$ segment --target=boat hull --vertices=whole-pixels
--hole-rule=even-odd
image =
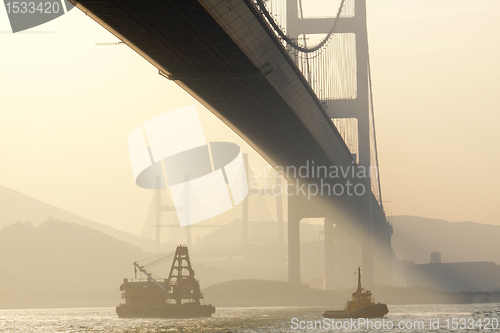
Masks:
[[[380,318],[389,312],[386,304],[379,303],[377,304],[373,304],[362,307],[354,311],[349,312],[343,311],[326,311],[323,315],[323,317],[328,318]]]
[[[183,305],[167,304],[162,304],[158,305],[150,304],[145,304],[131,305],[121,304],[116,307],[116,312],[120,318],[183,318],[206,317],[210,317],[215,311],[215,307],[211,305],[181,304]]]

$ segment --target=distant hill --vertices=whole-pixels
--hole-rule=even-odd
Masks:
[[[147,251],[154,251],[154,242],[148,239],[115,229],[107,225],[95,222],[79,216],[65,210],[43,202],[9,188],[0,185],[0,200],[1,204],[0,213],[0,230],[3,226],[12,224],[19,221],[23,222],[31,221],[35,227],[50,217],[77,224],[87,226],[93,229],[98,230],[118,239],[142,248]]]
[[[245,279],[241,280],[235,280],[219,283],[208,287],[204,289],[205,296],[209,298],[250,298],[295,297],[321,297],[325,294],[324,290],[316,289],[304,284],[293,284],[283,281],[276,281],[252,279]]]
[[[457,262],[488,261],[500,264],[500,226],[483,224],[470,222],[450,222],[442,220],[410,216],[394,216],[393,221],[394,233],[392,237],[392,243],[394,251],[398,259],[404,259],[413,260],[417,263],[429,263],[431,252],[441,252],[443,262]]]
[[[220,246],[229,246],[241,244],[241,237],[242,223],[241,219],[235,219],[218,229],[214,229],[214,231],[196,242],[193,247],[197,249],[204,248],[208,248]],[[278,236],[276,222],[262,221],[251,221],[248,225],[248,240],[257,240],[261,242],[271,241],[276,241]],[[302,223],[300,231],[300,237],[302,242],[308,242],[318,240],[319,235],[324,226],[307,223]],[[287,237],[287,224],[286,221],[283,225],[284,234],[283,236],[286,243]]]
[[[284,281],[253,279],[240,279],[223,282],[213,285],[203,289],[205,300],[210,303],[220,307],[230,306],[244,307],[263,306],[333,306],[341,308],[343,303],[348,299],[352,290],[345,290],[334,292],[330,291],[326,294],[324,290],[313,288],[305,284],[292,284]]]
[[[283,281],[275,281],[252,279],[228,281],[210,286],[204,289],[204,294],[207,301],[218,306],[323,306],[332,309],[342,309],[345,302],[349,299],[356,286],[341,290],[324,292],[324,290],[313,288],[303,284],[293,284]],[[373,291],[377,301],[392,305],[397,304],[447,304],[498,302],[500,298],[500,293],[485,293],[481,292],[471,293],[454,293],[426,287],[405,287],[377,286]]]
[[[74,306],[101,305],[111,305],[120,303],[119,287],[124,277],[133,277],[133,261],[149,258],[154,254],[144,252],[139,248],[118,240],[101,232],[82,226],[57,220],[48,220],[35,228],[30,222],[18,223],[4,227],[0,232],[0,308],[11,307],[48,306],[66,306],[70,303]]]

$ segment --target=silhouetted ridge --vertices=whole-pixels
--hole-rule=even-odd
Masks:
[[[251,279],[244,279],[242,280],[234,280],[221,283],[210,286],[204,289],[204,293],[207,298],[262,298],[285,297],[315,297],[325,295],[323,290],[316,289],[304,284],[293,284],[283,281],[275,281]]]
[[[132,262],[150,257],[152,253],[145,253],[139,248],[87,227],[58,220],[48,220],[35,228],[31,222],[17,223],[4,227],[0,232],[0,268],[10,273],[0,275],[0,307],[26,306],[35,302],[36,306],[57,306],[54,301],[61,301],[65,307],[69,301],[74,302],[74,306],[85,306],[87,301],[94,305],[106,300],[110,306],[119,300],[120,294],[118,287],[124,277],[133,276]]]
[[[417,263],[428,263],[430,260],[430,253],[435,252],[441,252],[443,262],[491,261],[500,264],[500,258],[500,226],[476,223],[472,222],[451,222],[437,219],[433,219],[413,216],[394,216],[393,221],[394,233],[392,239],[392,243],[394,251],[398,259],[408,259],[413,260]]]
[[[29,196],[4,186],[0,185],[0,201],[2,204],[0,211],[0,230],[4,225],[9,225],[18,221],[31,221],[34,226],[39,226],[41,222],[46,220],[50,217],[77,224],[82,225],[101,231],[118,239],[140,247],[145,250],[151,251],[154,250],[154,243],[150,240],[125,232],[116,229],[107,225],[95,222],[79,216],[75,214],[33,198]]]

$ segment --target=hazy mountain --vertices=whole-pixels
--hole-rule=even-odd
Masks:
[[[198,239],[193,248],[197,249],[224,246],[229,246],[241,244],[242,224],[241,219],[235,219],[219,229],[216,229],[202,239]],[[277,242],[278,235],[276,222],[272,221],[250,221],[248,225],[248,239],[251,241],[264,243],[269,242]],[[302,223],[300,231],[300,237],[302,242],[308,242],[318,240],[320,232],[324,226],[307,223]],[[283,237],[286,243],[287,237],[287,225],[286,221],[283,225]]]
[[[39,306],[57,306],[61,301],[63,306],[73,301],[75,306],[83,306],[87,304],[97,305],[104,301],[106,305],[118,304],[120,300],[119,287],[124,277],[133,277],[133,261],[149,258],[154,254],[144,252],[139,248],[118,240],[101,232],[82,226],[57,220],[48,220],[35,228],[31,222],[17,223],[4,227],[0,232],[0,307],[28,306],[33,303]]]
[[[316,289],[304,284],[292,284],[285,281],[276,281],[252,279],[245,279],[243,280],[234,280],[213,285],[204,289],[204,295],[209,298],[255,298],[278,297],[318,297],[325,296],[324,290]]]
[[[500,264],[500,226],[483,224],[470,222],[450,222],[442,220],[410,216],[394,216],[393,221],[394,233],[392,239],[392,243],[394,251],[398,259],[404,259],[413,260],[417,263],[426,263],[430,261],[430,252],[441,252],[443,262],[491,261]]]
[[[41,222],[46,220],[50,217],[77,224],[83,225],[103,232],[118,239],[142,248],[147,251],[154,251],[154,242],[148,239],[115,229],[115,228],[83,218],[65,210],[43,202],[9,188],[0,185],[0,200],[1,204],[0,213],[0,229],[4,226],[20,221],[22,222],[31,221],[34,226],[39,226]]]

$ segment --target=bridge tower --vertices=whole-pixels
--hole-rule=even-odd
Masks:
[[[346,79],[352,82],[350,92],[348,87],[343,89],[345,94],[325,93],[325,89],[340,89],[326,81],[318,88],[317,80],[329,80],[325,76],[317,75],[311,78],[316,73],[311,73],[309,59],[299,56],[290,49],[292,56],[315,92],[321,100],[326,111],[337,126],[344,120],[353,120],[356,128],[355,138],[356,148],[352,149],[354,161],[367,170],[373,165],[373,150],[374,131],[371,112],[371,94],[366,16],[366,0],[356,0],[338,1],[344,5],[342,16],[339,12],[337,17],[323,18],[307,18],[303,17],[301,0],[286,0],[286,35],[291,39],[306,45],[308,36],[330,33],[335,21],[334,35],[350,35],[353,49],[352,55],[355,61],[346,62],[355,68],[344,69],[344,75],[355,73]],[[371,287],[374,283],[373,250],[372,245],[374,234],[379,234],[374,228],[370,205],[372,192],[367,190],[363,203],[361,218],[365,230],[362,241],[361,258],[366,284]],[[289,282],[300,282],[300,243],[298,222],[289,221]],[[327,286],[335,286],[334,271],[334,248],[333,243],[335,235],[333,230],[335,222],[333,218],[325,218],[324,226],[325,244],[325,282]],[[379,182],[374,192],[382,208]],[[369,175],[365,180],[368,189],[372,189],[372,179]],[[315,67],[316,72],[326,69]],[[297,212],[290,211],[289,217]],[[328,64],[328,60],[322,63]],[[376,180],[378,183],[378,171]]]

